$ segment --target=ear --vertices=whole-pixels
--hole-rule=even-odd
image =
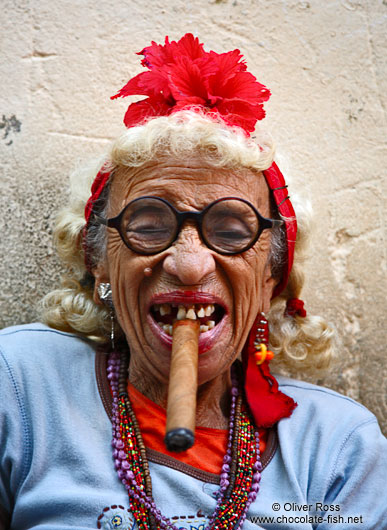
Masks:
[[[92,273],[95,279],[93,298],[94,303],[98,305],[102,305],[103,303],[100,298],[98,292],[98,288],[101,283],[110,283],[109,271],[108,270],[107,265],[104,260],[97,265],[97,266],[92,269]]]
[[[270,305],[272,296],[275,288],[279,280],[272,277],[271,272],[271,266],[267,263],[265,268],[262,289],[262,307],[263,305],[262,311],[267,314],[270,309]]]

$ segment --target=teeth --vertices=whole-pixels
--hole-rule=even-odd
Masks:
[[[162,327],[165,332],[169,335],[172,335],[172,331],[173,331],[172,325],[166,324],[165,323]]]
[[[195,320],[210,316],[215,312],[215,306],[212,304],[208,304],[204,306],[202,304],[185,306],[181,304],[180,305],[164,303],[166,304],[154,304],[153,309],[161,314],[159,316],[171,315],[172,311],[172,307],[177,307],[177,312],[176,319],[181,320],[186,319]],[[216,324],[214,320],[209,320],[200,326],[200,331],[203,332],[213,329]],[[172,334],[172,325],[160,321],[156,324],[171,336]]]
[[[168,304],[163,304],[162,306],[161,304],[159,311],[161,316],[167,315],[171,313],[171,306]]]
[[[177,320],[182,320],[186,318],[186,310],[184,306],[180,305],[179,304],[177,315]]]
[[[215,309],[214,305],[210,304],[212,305],[207,305],[204,311],[205,312],[205,316],[210,316],[215,310]]]
[[[166,333],[171,336],[173,335],[173,326],[169,324],[163,324],[162,322],[158,322],[159,327]],[[200,325],[200,333],[206,332],[214,327],[215,323],[214,321],[209,321],[208,320],[207,325]]]
[[[193,308],[189,308],[186,314],[186,318],[188,319],[195,320],[197,319],[195,311]]]
[[[205,312],[202,306],[201,306],[197,312],[197,316],[200,318],[204,317],[205,316]]]

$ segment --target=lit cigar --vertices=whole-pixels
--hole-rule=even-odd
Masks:
[[[185,320],[174,321],[173,328],[172,348],[167,410],[166,432],[165,439],[166,446],[169,451],[179,452],[189,449],[194,444],[198,367],[198,345],[200,324],[198,320]]]

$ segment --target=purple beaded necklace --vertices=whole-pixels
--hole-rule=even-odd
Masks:
[[[113,430],[112,444],[114,461],[118,476],[128,493],[131,510],[140,530],[180,530],[167,517],[163,516],[153,500],[151,480],[144,442],[127,393],[128,357],[126,353],[112,352],[109,357],[107,371],[113,398],[112,416]],[[242,396],[239,390],[237,377],[233,369],[232,374],[231,403],[227,450],[223,460],[216,506],[204,530],[240,530],[246,518],[249,507],[255,500],[259,489],[262,467],[259,448],[259,433],[252,423],[248,412],[242,404]]]

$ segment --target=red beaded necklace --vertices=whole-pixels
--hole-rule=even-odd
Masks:
[[[126,353],[120,354],[114,352],[109,355],[108,374],[113,397],[113,455],[118,475],[128,492],[130,508],[140,530],[179,530],[168,518],[164,517],[156,506],[152,496],[152,485],[146,453],[139,426],[131,405],[127,391],[128,357]],[[230,419],[227,451],[223,461],[220,483],[215,510],[209,519],[205,530],[236,530],[241,529],[250,505],[255,499],[258,491],[262,468],[259,451],[259,435],[242,400],[236,377],[233,376]]]

